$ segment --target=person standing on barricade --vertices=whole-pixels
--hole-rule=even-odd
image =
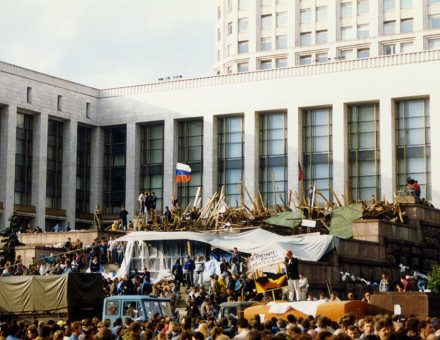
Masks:
[[[192,260],[190,255],[186,255],[186,260],[184,264],[184,272],[187,285],[188,289],[189,288],[192,286],[194,286],[194,278],[193,278],[195,267],[195,262]]]
[[[292,251],[286,251],[285,265],[286,264],[288,282],[289,296],[289,301],[293,301],[296,294],[296,300],[299,301],[300,299],[299,279],[298,263],[298,259],[294,257]]]

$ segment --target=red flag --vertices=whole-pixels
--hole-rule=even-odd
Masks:
[[[298,161],[298,181],[301,181],[303,176],[303,172],[300,164]]]

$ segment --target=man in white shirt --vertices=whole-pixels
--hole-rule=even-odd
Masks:
[[[203,273],[205,269],[205,264],[201,257],[202,256],[197,256],[195,263],[195,269],[194,286],[199,288],[203,287]]]
[[[307,297],[308,281],[308,280],[304,275],[303,273],[299,273],[299,289],[300,293],[299,296],[299,301],[306,301]]]
[[[138,199],[139,203],[139,215],[144,215],[145,211],[144,212],[145,208],[145,197],[144,192],[141,192]]]

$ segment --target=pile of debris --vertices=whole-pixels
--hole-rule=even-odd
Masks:
[[[400,207],[397,197],[389,204],[383,196],[383,201],[377,201],[373,195],[369,203],[355,200],[351,189],[346,181],[345,193],[339,199],[331,186],[329,191],[332,196],[331,201],[314,186],[306,193],[302,184],[302,194],[289,192],[287,201],[281,194],[274,184],[274,193],[275,209],[269,209],[258,189],[253,198],[242,181],[238,186],[240,202],[235,201],[235,207],[231,204],[223,186],[220,193],[216,193],[201,207],[200,187],[197,193],[194,202],[189,204],[183,212],[178,208],[174,208],[171,219],[162,221],[161,215],[152,216],[148,219],[144,216],[140,216],[135,222],[135,230],[178,231],[193,231],[202,232],[223,230],[233,232],[238,232],[259,227],[284,235],[300,234],[314,232],[349,237],[349,233],[343,231],[343,229],[348,230],[353,220],[358,219],[380,219],[392,222],[405,223],[406,214]],[[245,196],[250,204],[245,204]],[[293,205],[294,211],[289,207]]]

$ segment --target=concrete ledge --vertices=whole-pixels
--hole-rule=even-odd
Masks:
[[[52,245],[60,243],[64,244],[69,236],[72,240],[73,243],[78,239],[86,246],[92,244],[94,239],[99,238],[106,237],[108,241],[111,235],[114,238],[122,237],[126,234],[121,231],[111,231],[109,230],[99,231],[95,229],[93,230],[82,230],[67,232],[56,232],[34,233],[29,233],[17,235],[20,242],[28,246],[33,245],[37,245],[41,246]]]

